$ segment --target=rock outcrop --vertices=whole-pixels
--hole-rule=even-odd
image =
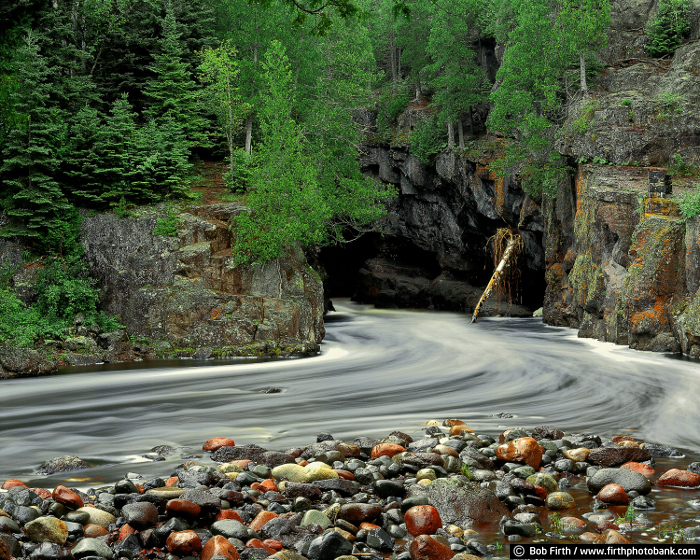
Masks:
[[[322,283],[300,250],[290,251],[277,260],[260,267],[235,266],[231,249],[233,238],[229,226],[233,218],[245,209],[241,204],[232,203],[187,208],[178,215],[179,227],[177,237],[162,237],[152,233],[159,217],[165,218],[163,210],[143,214],[135,218],[120,218],[110,212],[85,218],[82,228],[82,240],[91,274],[97,279],[102,290],[102,302],[105,310],[119,318],[132,336],[164,341],[181,348],[251,346],[261,350],[298,345],[311,349],[317,348],[324,335]]]
[[[398,196],[388,203],[388,214],[381,227],[382,237],[375,242],[376,255],[364,262],[355,299],[385,307],[425,307],[471,311],[478,300],[492,272],[491,249],[486,249],[490,237],[501,227],[519,228],[524,242],[524,252],[519,267],[523,283],[520,294],[526,306],[505,303],[500,306],[492,300],[486,309],[486,314],[499,312],[515,316],[529,316],[540,304],[543,293],[544,256],[542,239],[544,226],[539,206],[525,194],[514,179],[498,180],[489,166],[501,150],[499,142],[475,141],[468,151],[461,154],[445,153],[438,156],[434,166],[427,166],[401,146],[367,145],[360,160],[366,173],[397,186]]]

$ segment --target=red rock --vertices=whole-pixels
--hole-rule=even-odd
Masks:
[[[456,553],[447,546],[427,535],[420,535],[411,542],[409,551],[410,551],[411,560],[450,560]]]
[[[263,549],[270,554],[274,554],[276,551],[272,548],[268,546],[258,539],[251,539],[245,544],[245,548],[250,548]]]
[[[568,533],[575,532],[582,530],[586,525],[585,521],[576,517],[567,516],[560,519],[560,525],[563,531]]]
[[[612,442],[615,443],[619,443],[625,441],[633,442],[639,444],[640,440],[630,436],[616,436],[612,438]]]
[[[354,503],[342,504],[337,517],[343,519],[355,525],[359,525],[361,523],[366,521],[370,522],[377,518],[382,512],[382,507],[375,504]]]
[[[220,510],[216,516],[216,521],[224,519],[233,519],[238,521],[242,523],[242,519],[238,513],[234,510]]]
[[[141,484],[136,483],[135,485],[140,495],[145,493],[145,487]]]
[[[11,560],[12,557],[10,552],[9,547],[6,542],[2,539],[0,537],[0,560]]]
[[[368,531],[374,529],[381,528],[381,526],[379,525],[367,522],[364,522],[360,524],[359,529],[361,530],[363,529]]]
[[[438,529],[442,527],[442,521],[436,508],[429,505],[419,505],[411,508],[406,511],[404,518],[407,531],[413,536],[434,534]]]
[[[535,494],[539,497],[543,499],[546,499],[547,494],[547,490],[544,488],[539,486],[535,486],[534,488]]]
[[[172,487],[173,485],[179,481],[178,477],[170,477],[165,481],[165,485],[168,487]]]
[[[103,536],[110,534],[105,528],[99,525],[93,524],[89,524],[84,527],[84,536],[88,538],[95,538]]]
[[[118,539],[120,542],[126,538],[127,536],[138,533],[138,531],[128,524],[124,524],[120,530],[119,532]]]
[[[27,488],[26,487],[28,486],[18,479],[14,478],[13,479],[9,479],[5,480],[0,488],[4,490],[8,490],[13,487],[19,486]]]
[[[267,479],[260,483],[261,492],[266,493],[264,492],[271,491],[277,491],[277,487],[272,479]]]
[[[194,519],[198,518],[201,512],[201,507],[198,505],[188,500],[180,499],[170,499],[166,505],[166,515],[170,517],[182,517],[188,519]]]
[[[338,446],[337,450],[343,454],[346,458],[359,456],[361,453],[361,449],[354,444],[345,442],[340,442]]]
[[[618,531],[619,531],[619,527],[615,524],[609,521],[605,520],[600,522],[596,525],[596,529],[599,533],[603,533],[607,530],[612,529]]]
[[[340,469],[334,469],[334,471],[338,474],[339,478],[347,480],[355,480],[354,474],[351,472],[346,470]]]
[[[665,472],[656,482],[656,486],[666,486],[685,487],[692,488],[700,486],[700,475],[686,470],[675,469],[671,469]]]
[[[614,529],[608,529],[603,533],[601,535],[601,539],[604,544],[631,544],[631,542]]]
[[[229,438],[219,437],[215,437],[210,439],[205,442],[202,448],[205,451],[213,452],[224,446],[236,446],[233,440]]]
[[[217,556],[223,556],[231,560],[238,560],[239,555],[234,545],[229,542],[226,538],[221,535],[216,535],[207,541],[202,550],[201,555],[201,560],[211,560],[212,557]]]
[[[618,484],[611,483],[603,487],[595,497],[600,501],[608,504],[625,505],[629,505],[629,499],[625,492],[624,488]]]
[[[596,533],[585,532],[578,537],[583,542],[595,544],[602,544],[601,535],[594,534]]]
[[[496,450],[497,458],[501,460],[510,461],[524,462],[535,469],[539,468],[543,453],[543,451],[535,439],[529,437],[525,437],[510,441],[499,445]]]
[[[251,484],[250,487],[253,490],[259,490],[260,486],[261,486],[260,482],[255,482]]]
[[[655,470],[648,465],[641,463],[631,461],[624,464],[619,467],[626,469],[634,471],[644,475],[649,476],[655,474]]]
[[[52,494],[46,490],[42,488],[31,488],[31,490],[41,498],[44,500],[52,497]]]
[[[84,505],[83,501],[80,496],[63,485],[60,485],[55,487],[52,493],[52,497],[54,501],[60,503],[69,509],[74,510],[83,507]]]
[[[230,463],[240,467],[245,470],[249,464],[253,462],[252,460],[248,459],[244,459],[240,460],[235,460],[230,462]]]
[[[249,528],[258,533],[260,532],[264,525],[274,518],[278,517],[278,514],[270,511],[262,511],[250,522]]]
[[[433,448],[433,452],[442,455],[446,455],[455,457],[459,456],[458,452],[453,448],[445,445],[439,444]]]
[[[635,447],[606,447],[592,450],[589,454],[587,460],[590,463],[601,466],[606,468],[611,467],[615,467],[632,461],[637,462],[641,462],[650,459],[650,454],[645,450]]]
[[[309,465],[309,464],[306,460],[302,460],[297,463],[297,464],[304,467]]]
[[[202,550],[202,545],[199,535],[193,530],[172,532],[168,537],[166,543],[166,549],[171,553],[180,557],[185,556],[198,555]]]
[[[284,547],[282,543],[281,542],[274,539],[265,539],[263,542],[265,545],[275,551],[279,551],[283,549]]]
[[[371,452],[371,458],[374,459],[383,456],[393,457],[396,454],[405,452],[407,450],[398,444],[385,443],[374,446]]]
[[[466,432],[467,433],[474,433],[472,429],[469,428],[465,425],[455,425],[450,428],[449,434],[450,436],[459,435]]]

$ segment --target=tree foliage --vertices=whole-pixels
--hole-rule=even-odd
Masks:
[[[682,44],[683,38],[687,35],[691,28],[689,17],[692,7],[692,0],[660,0],[655,15],[647,29],[649,40],[646,46],[647,52],[654,57],[661,57],[673,52]]]

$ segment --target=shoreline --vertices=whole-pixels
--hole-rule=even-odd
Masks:
[[[41,523],[68,528],[64,542],[52,542],[77,558],[87,557],[78,546],[105,544],[114,555],[125,555],[122,542],[140,543],[132,558],[155,558],[197,556],[209,560],[210,549],[233,560],[241,556],[253,560],[274,556],[278,560],[328,560],[349,554],[417,560],[444,560],[458,554],[457,560],[507,556],[510,543],[603,543],[695,543],[700,527],[695,519],[700,508],[700,465],[676,449],[623,436],[607,439],[589,434],[568,434],[546,426],[525,430],[516,426],[499,434],[475,434],[460,420],[427,423],[423,435],[392,432],[380,440],[357,438],[352,442],[336,441],[328,434],[319,434],[316,443],[282,452],[215,437],[202,444],[204,461],[188,460],[167,479],[125,479],[100,488],[25,490],[20,483],[4,482],[0,508],[16,520],[22,555],[42,547],[31,529],[38,521],[22,519],[23,509],[17,503],[11,514],[8,498],[22,495],[41,510]],[[79,524],[84,509],[72,507],[94,505],[114,518],[99,529]],[[182,500],[200,505],[197,516],[184,512]],[[130,509],[142,515],[147,508],[150,521],[131,520]],[[185,552],[174,541],[185,539],[193,548]],[[175,450],[160,446],[151,452],[167,455]],[[7,531],[7,519],[0,516],[0,532]],[[207,466],[207,459],[219,466]]]

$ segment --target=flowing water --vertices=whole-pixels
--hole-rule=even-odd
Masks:
[[[606,435],[625,434],[700,452],[700,423],[696,421],[700,396],[700,364],[576,338],[574,330],[549,327],[534,319],[483,319],[473,326],[464,314],[428,311],[380,310],[340,300],[327,321],[327,335],[320,355],[313,358],[232,362],[180,360],[75,368],[50,377],[8,380],[0,382],[0,480],[15,476],[31,484],[48,488],[77,476],[83,485],[115,481],[131,471],[147,476],[168,476],[184,454],[201,454],[202,442],[213,436],[233,437],[237,444],[254,443],[276,451],[313,442],[318,431],[330,432],[335,438],[352,441],[357,436],[382,437],[394,429],[417,435],[429,419],[462,418],[478,433],[497,435],[504,427],[550,425],[568,431],[585,431]],[[42,477],[36,471],[43,460],[70,453],[92,464],[88,471]],[[184,448],[160,463],[142,458],[152,447],[165,444]],[[281,388],[281,393],[264,394],[268,388]],[[501,412],[514,415],[507,419],[495,417]]]

